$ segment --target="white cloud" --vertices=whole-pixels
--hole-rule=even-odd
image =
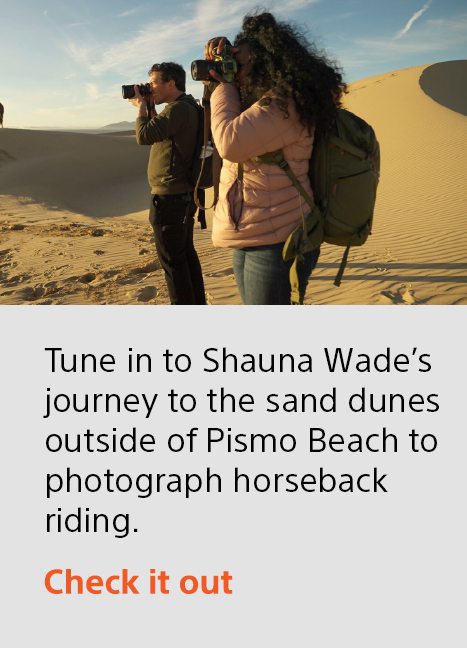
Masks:
[[[447,31],[456,32],[467,32],[467,14],[458,16],[454,19],[450,18],[440,19],[435,19],[427,20],[426,25],[430,27],[438,29],[443,29]]]
[[[73,28],[82,26],[86,26],[91,24],[93,24],[88,21],[86,22],[76,22],[70,23],[65,26],[68,28]]]
[[[142,5],[137,6],[123,11],[120,13],[116,15],[121,18],[126,17],[137,14],[144,10],[146,6]]]
[[[91,52],[91,48],[87,46],[81,46],[70,40],[64,44],[64,48],[67,54],[72,58],[75,63],[82,64],[87,64]]]
[[[67,53],[75,62],[86,65],[90,73],[97,76],[113,69],[129,75],[141,73],[142,61],[145,70],[156,60],[176,60],[194,48],[198,48],[201,57],[204,43],[212,36],[235,33],[240,30],[242,17],[252,9],[251,0],[240,0],[227,4],[224,0],[200,0],[192,5],[187,18],[176,16],[169,20],[157,20],[145,26],[135,35],[131,36],[125,41],[120,41],[114,44],[85,46],[76,44],[70,41],[65,46]],[[270,10],[278,15],[288,16],[291,12],[319,2],[319,0],[273,0],[270,4]]]
[[[97,85],[93,83],[86,83],[85,88],[86,86],[86,93],[89,98],[93,99],[99,96],[99,90]]]
[[[379,55],[385,56],[389,54],[400,54],[402,55],[414,53],[419,53],[435,51],[442,51],[446,49],[446,44],[442,42],[432,42],[420,40],[416,42],[408,42],[403,45],[396,43],[392,40],[376,39],[357,39],[355,42],[357,46],[365,50],[373,52],[375,57]]]
[[[443,51],[448,52],[454,48],[464,46],[467,41],[467,14],[462,14],[454,18],[444,19],[428,20],[416,33],[412,33],[408,39],[400,40],[379,38],[373,39],[356,39],[352,41],[359,50],[367,51],[369,57],[376,57],[389,54],[403,54]]]
[[[413,14],[402,30],[401,29],[394,38],[396,40],[401,38],[408,33],[412,26],[415,22],[417,20],[427,11],[431,4],[433,0],[429,0],[420,10]]]
[[[467,14],[462,14],[448,18],[424,21],[418,30],[411,32],[408,37],[400,40],[395,40],[391,37],[359,38],[347,38],[334,42],[333,53],[341,64],[348,79],[357,79],[362,78],[362,71],[369,77],[368,70],[375,74],[386,71],[412,66],[433,63],[438,61],[464,57],[460,52],[465,51],[465,45],[467,41]]]

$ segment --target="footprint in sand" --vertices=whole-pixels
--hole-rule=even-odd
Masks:
[[[156,298],[158,293],[156,286],[148,286],[138,291],[136,298],[138,302],[147,302],[151,300]]]
[[[385,248],[384,257],[384,261],[389,263],[391,262],[395,262],[398,260],[397,257],[393,256],[393,255],[389,248]]]
[[[96,278],[96,274],[92,273],[87,273],[81,276],[80,276],[78,280],[82,283],[84,283],[88,284],[95,280]]]
[[[381,291],[379,301],[384,304],[390,303],[393,304],[399,304],[403,303],[398,294],[389,290],[383,290],[385,291]]]
[[[428,300],[420,300],[415,297],[415,292],[412,288],[411,284],[407,285],[403,285],[395,292],[388,290],[380,292],[383,298],[381,301],[389,300],[390,303],[398,305],[412,305],[423,304]]]
[[[211,277],[218,278],[222,277],[233,276],[233,268],[229,267],[218,271],[212,272],[206,272],[205,275]]]
[[[160,265],[157,261],[153,261],[143,266],[134,268],[135,269],[130,270],[129,274],[135,275],[136,274],[148,274],[160,269]]]
[[[13,258],[12,249],[3,249],[5,250],[0,250],[0,259],[3,263],[0,264],[0,268],[6,267],[10,267],[12,258]]]
[[[46,291],[44,287],[40,285],[37,286],[25,288],[19,291],[19,293],[25,301],[35,301],[40,298],[44,296]]]
[[[399,291],[402,301],[406,304],[412,305],[417,303],[417,301],[414,294],[414,290],[412,290],[407,287],[400,287]]]
[[[9,287],[10,286],[16,286],[27,281],[31,278],[29,274],[26,274],[22,275],[15,275],[8,278],[9,277],[6,278],[5,285]]]
[[[119,285],[134,284],[143,282],[148,277],[146,276],[150,274],[155,271],[160,269],[160,264],[156,261],[152,261],[141,267],[132,268],[128,273],[117,278],[116,281]]]
[[[385,273],[389,272],[389,269],[387,267],[377,266],[375,268],[376,273],[377,272]]]
[[[103,275],[102,275],[104,279],[114,278],[120,271],[121,270],[110,270],[103,272]]]

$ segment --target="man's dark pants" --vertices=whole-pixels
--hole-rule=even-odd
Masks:
[[[201,266],[193,242],[193,235],[194,217],[196,209],[191,193],[172,195],[152,195],[150,208],[149,219],[154,231],[156,248],[160,263],[164,270],[171,303],[178,305],[204,305],[206,301]]]

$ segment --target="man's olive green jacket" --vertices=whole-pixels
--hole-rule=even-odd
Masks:
[[[166,105],[163,111],[151,119],[139,117],[136,122],[136,139],[138,144],[147,145],[152,145],[149,158],[148,169],[148,179],[152,194],[169,195],[193,191],[193,186],[190,180],[190,170],[194,156],[200,112],[195,99],[190,95],[183,94],[174,101]]]

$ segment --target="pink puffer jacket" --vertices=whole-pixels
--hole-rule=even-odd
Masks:
[[[242,112],[238,90],[234,84],[221,84],[214,90],[211,100],[211,119],[213,138],[220,155],[224,160],[220,178],[219,197],[213,221],[213,242],[215,246],[237,248],[282,243],[310,209],[282,169],[275,165],[258,164],[251,161],[252,157],[281,148],[292,169],[307,192],[312,195],[307,173],[313,138],[301,124],[292,101],[289,107],[288,119],[274,102],[261,100]],[[239,161],[244,163],[243,192],[243,205],[240,186],[237,182]]]

